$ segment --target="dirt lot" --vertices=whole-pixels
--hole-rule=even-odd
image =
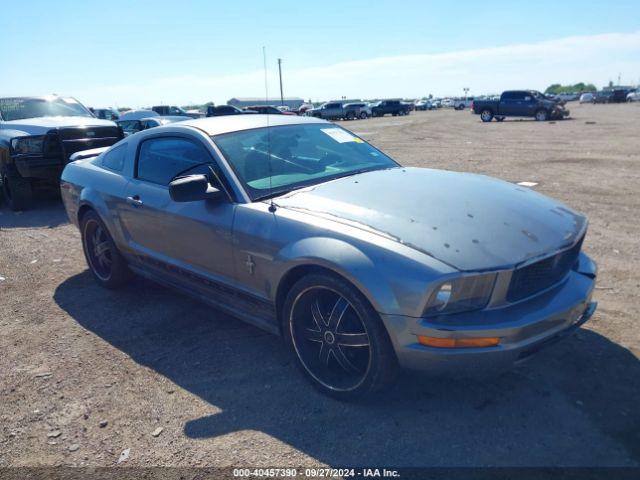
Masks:
[[[67,223],[62,206],[56,200],[41,200],[36,209],[18,215],[0,208],[0,465],[115,465],[124,449],[130,449],[125,465],[238,465],[242,466],[329,465],[441,466],[446,465],[640,465],[640,297],[640,104],[571,106],[573,120],[558,122],[511,121],[483,124],[467,111],[417,112],[408,117],[388,117],[344,124],[406,164],[482,173],[513,181],[537,181],[535,189],[559,199],[590,216],[591,225],[584,248],[599,262],[598,312],[582,331],[510,372],[490,379],[437,379],[404,375],[394,390],[365,405],[346,405],[324,397],[307,385],[283,349],[279,339],[165,289],[138,279],[127,291],[111,292],[97,288],[87,272],[76,228]]]

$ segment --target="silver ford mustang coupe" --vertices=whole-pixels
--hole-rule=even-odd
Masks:
[[[523,359],[578,328],[592,316],[596,305],[591,300],[597,267],[581,250],[587,226],[586,218],[566,206],[526,188],[484,176],[402,166],[354,134],[334,124],[311,117],[240,115],[183,121],[140,132],[108,148],[79,153],[62,173],[61,190],[67,213],[80,230],[86,260],[97,282],[107,288],[123,287],[132,272],[190,294],[256,326],[283,336],[303,373],[321,391],[342,399],[353,399],[388,387],[401,367],[431,372],[495,370]]]

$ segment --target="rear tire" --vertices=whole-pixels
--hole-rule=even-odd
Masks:
[[[363,120],[368,118],[368,116],[366,112],[361,112],[360,115],[360,119],[362,119]]]
[[[483,122],[489,122],[493,119],[493,115],[494,116],[492,111],[488,109],[484,109],[486,110],[482,110],[480,114],[480,117]]]
[[[83,249],[87,263],[91,272],[98,284],[107,289],[116,289],[125,284],[131,278],[131,273],[127,266],[126,262],[118,250],[108,230],[96,212],[90,211],[81,216],[80,227]]]
[[[2,173],[2,187],[4,200],[9,208],[13,211],[20,211],[28,209],[31,206],[33,198],[33,193],[31,181],[22,177],[16,172],[15,174],[11,174],[5,170]]]
[[[344,401],[355,400],[390,387],[396,379],[398,371],[398,362],[386,330],[378,314],[360,292],[342,278],[326,273],[318,273],[303,277],[289,290],[284,304],[282,323],[285,340],[296,360],[297,365],[313,386],[325,394]]]

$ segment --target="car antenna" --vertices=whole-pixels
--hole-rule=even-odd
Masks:
[[[277,209],[273,199],[272,174],[271,144],[270,136],[269,113],[266,114],[267,120],[267,146],[268,158],[269,180],[269,197],[270,199],[269,212],[274,213]],[[268,87],[266,53],[266,47],[264,46],[262,47],[263,53],[264,81],[265,83],[265,103],[267,106],[269,102],[268,97]]]

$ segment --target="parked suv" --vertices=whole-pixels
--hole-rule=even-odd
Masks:
[[[475,100],[472,105],[473,113],[479,114],[483,122],[489,122],[495,117],[497,121],[501,121],[506,117],[532,117],[539,121],[545,121],[551,119],[561,119],[569,115],[569,111],[561,104],[554,100],[550,99],[539,92],[535,91],[524,90],[520,91],[504,91],[498,100],[487,99],[483,100]]]
[[[374,117],[380,117],[386,114],[392,114],[393,116],[402,115],[408,115],[410,110],[407,104],[404,103],[399,100],[384,100],[372,104],[371,110]]]
[[[368,103],[362,102],[356,102],[354,103],[349,103],[344,106],[347,111],[354,110],[356,118],[364,119],[368,118],[372,116],[372,112],[371,108]]]
[[[469,97],[465,98],[457,99],[454,102],[454,109],[457,110],[463,110],[466,108],[470,108],[472,104],[473,106],[474,97]]]
[[[153,106],[152,110],[161,116],[182,116],[192,118],[199,118],[200,114],[190,114],[180,107],[176,106]]]
[[[207,117],[222,116],[233,115],[250,114],[254,114],[258,112],[250,110],[242,110],[234,106],[230,105],[220,105],[218,106],[208,106],[206,115]]]
[[[362,111],[360,105],[365,105],[361,103],[327,102],[318,108],[311,109],[306,111],[305,115],[330,120],[337,120],[341,119],[352,120],[360,117]]]
[[[627,94],[626,99],[627,102],[631,102],[640,101],[640,89],[636,89]]]
[[[0,178],[4,198],[11,210],[23,210],[31,204],[33,187],[37,184],[59,185],[60,174],[73,153],[94,148],[110,146],[123,138],[123,132],[113,121],[95,118],[89,110],[74,98],[68,97],[49,96],[45,97],[22,97],[0,98]]]
[[[613,95],[613,92],[609,90],[604,91],[603,89],[603,91],[599,91],[595,93],[594,99],[593,102],[598,104],[603,103],[610,103]]]

